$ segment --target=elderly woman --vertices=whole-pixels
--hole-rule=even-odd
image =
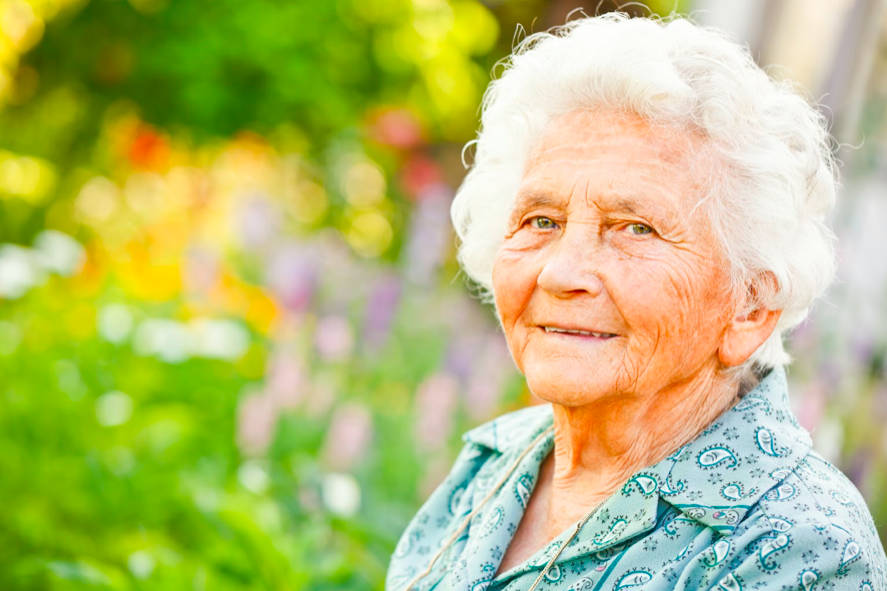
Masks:
[[[787,85],[768,78],[742,47],[680,18],[663,22],[610,15],[573,21],[552,33],[535,34],[520,44],[502,76],[487,89],[474,166],[453,202],[452,215],[461,243],[460,260],[466,273],[491,297],[512,355],[533,394],[548,403],[509,413],[467,432],[454,468],[407,527],[388,570],[387,590],[726,590],[775,589],[881,591],[887,589],[887,559],[865,503],[849,480],[811,448],[810,437],[793,416],[787,399],[783,335],[801,321],[834,272],[833,236],[823,222],[835,199],[836,172],[823,117]]]

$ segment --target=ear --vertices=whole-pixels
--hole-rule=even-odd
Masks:
[[[727,367],[734,367],[742,364],[770,337],[782,313],[782,310],[771,310],[759,304],[757,296],[759,290],[752,286],[749,290],[747,301],[743,303],[742,311],[732,319],[722,336],[721,343],[718,349],[718,357],[720,362]],[[775,278],[770,274],[759,276],[758,280],[766,283],[768,288],[775,288]]]

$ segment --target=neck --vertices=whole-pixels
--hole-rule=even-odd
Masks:
[[[737,401],[738,384],[712,370],[678,384],[672,385],[653,395],[628,394],[608,397],[582,406],[564,406],[553,402],[555,451],[547,458],[541,469],[540,482],[550,483],[547,499],[549,522],[555,535],[574,522],[612,493],[637,471],[656,463],[692,439],[722,413]]]

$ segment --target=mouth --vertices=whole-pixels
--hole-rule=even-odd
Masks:
[[[604,340],[616,337],[617,335],[613,333],[567,328],[554,326],[539,326],[547,332],[545,333],[562,335],[570,337],[579,337],[589,339],[597,339]]]

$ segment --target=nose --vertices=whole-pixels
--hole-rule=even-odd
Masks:
[[[598,295],[603,291],[603,284],[597,273],[597,264],[602,251],[593,225],[580,224],[572,227],[568,225],[554,247],[550,251],[537,278],[537,284],[544,290],[559,298],[568,298],[583,294]]]

